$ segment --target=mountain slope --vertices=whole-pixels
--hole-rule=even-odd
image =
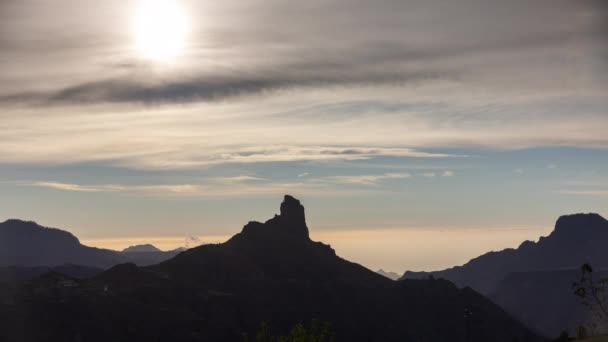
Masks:
[[[82,245],[78,239],[70,233],[59,229],[43,227],[34,222],[13,219],[0,223],[0,267],[14,266],[21,267],[53,267],[68,264],[81,265],[96,268],[106,269],[118,264],[129,262],[133,262],[139,265],[151,265],[168,259],[178,254],[182,250],[177,250],[165,252],[161,251],[135,252],[121,252]]]
[[[83,279],[92,277],[102,272],[104,270],[89,267],[67,264],[54,267],[46,267],[42,266],[38,267],[20,267],[14,266],[0,267],[0,283],[7,284],[17,284],[21,282],[30,280],[50,272],[60,273],[78,279]]]
[[[561,331],[568,330],[572,336],[575,336],[577,327],[591,323],[599,324],[596,328],[598,332],[607,331],[606,323],[601,324],[604,320],[596,317],[588,307],[582,305],[580,298],[573,294],[572,283],[580,278],[580,269],[574,270],[540,271],[534,272],[517,272],[509,274],[500,283],[495,293],[491,298],[495,302],[522,321],[529,323],[530,327],[547,336],[557,336]],[[594,276],[598,279],[606,277],[606,272],[596,272]]]
[[[588,262],[599,268],[608,268],[608,221],[599,215],[595,214],[577,214],[559,217],[554,230],[549,236],[540,238],[539,242],[525,241],[516,249],[506,249],[502,251],[488,253],[473,259],[464,265],[436,272],[406,272],[402,279],[416,279],[425,278],[430,275],[450,280],[459,286],[469,286],[487,295],[493,294],[502,280],[511,272],[540,271],[545,270],[578,269],[583,263]]]
[[[55,340],[111,341],[243,341],[247,335],[252,340],[261,322],[269,322],[277,333],[284,332],[295,324],[316,319],[331,323],[339,341],[536,341],[540,339],[494,304],[471,289],[459,289],[446,280],[408,280],[395,282],[361,266],[338,257],[330,246],[310,240],[303,207],[298,200],[286,195],[279,214],[264,223],[250,222],[240,232],[223,244],[201,246],[184,252],[169,260],[150,267],[138,267],[132,264],[120,265],[67,289],[44,291],[49,287],[58,287],[63,283],[37,285],[35,281],[16,299],[25,301],[31,310],[24,311],[19,302],[0,308],[0,324],[6,324],[0,331],[0,340],[19,341],[41,341],[50,336]],[[15,322],[25,322],[31,329],[14,329]]]
[[[76,237],[68,232],[53,228],[42,227],[34,222],[29,222],[17,220],[8,220],[0,224],[0,266],[24,266],[28,267],[49,266],[57,266],[65,264],[77,264],[100,268],[107,268],[117,264],[127,262],[127,258],[114,251],[83,246]]]

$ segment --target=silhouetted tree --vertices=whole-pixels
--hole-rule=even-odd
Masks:
[[[594,279],[593,274],[593,269],[590,264],[586,263],[581,266],[581,275],[579,280],[573,283],[574,294],[580,298],[582,302],[582,304],[589,308],[594,317],[601,321],[606,321],[608,324],[608,278],[598,279]],[[579,337],[586,337],[581,335],[588,335],[587,331],[584,327],[580,327],[578,333]],[[593,323],[590,327],[592,331],[596,329]]]

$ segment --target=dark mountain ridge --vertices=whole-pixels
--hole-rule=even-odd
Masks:
[[[78,282],[76,286],[58,291],[32,291],[24,288],[19,298],[29,304],[30,311],[20,310],[20,302],[0,308],[0,323],[6,326],[0,330],[0,340],[17,341],[41,341],[50,336],[55,340],[108,341],[243,341],[245,337],[252,338],[262,322],[269,322],[276,332],[283,333],[296,324],[314,319],[331,323],[339,341],[537,341],[542,340],[488,300],[469,288],[461,289],[444,280],[409,280],[394,282],[359,265],[340,258],[330,246],[310,239],[302,204],[292,196],[286,196],[279,214],[264,223],[250,222],[235,236],[225,243],[193,248],[157,265],[142,268],[131,264],[118,265],[88,280]],[[24,322],[30,329],[14,329],[15,322]],[[51,286],[61,286],[65,281],[60,281]]]
[[[177,279],[182,275],[175,271],[186,267],[195,268],[209,280],[208,275],[216,270],[206,267],[220,267],[224,275],[237,275],[241,280],[249,278],[253,279],[262,278],[325,280],[343,277],[353,282],[364,275],[364,281],[380,283],[386,281],[383,277],[359,265],[337,257],[335,251],[328,245],[310,239],[304,216],[304,209],[299,201],[288,195],[281,205],[281,214],[263,223],[257,222],[250,222],[237,234],[223,244],[214,246],[194,248],[154,267],[159,270],[169,273]],[[193,277],[189,272],[185,277],[189,279]]]
[[[151,265],[168,259],[178,254],[182,250],[166,251],[153,251],[149,249],[139,252],[121,252],[82,245],[77,237],[70,233],[56,228],[48,228],[31,221],[25,221],[14,219],[10,219],[0,224],[0,267],[16,266],[29,268],[36,267],[55,267],[67,264],[72,264],[95,268],[106,269],[121,263],[133,262],[139,265]]]
[[[128,260],[115,251],[95,248],[82,245],[78,239],[72,234],[62,230],[40,226],[34,222],[11,219],[0,224],[0,266],[23,266],[27,267],[50,266],[57,266],[65,264],[79,264],[99,268],[107,268],[122,262],[127,262]]]
[[[608,221],[597,214],[577,214],[559,217],[554,230],[549,236],[540,238],[538,242],[525,241],[518,248],[488,253],[473,259],[464,265],[436,272],[406,272],[401,279],[418,279],[432,276],[449,280],[460,286],[469,286],[485,294],[515,317],[545,336],[556,336],[562,331],[567,330],[573,335],[579,326],[597,322],[591,313],[573,293],[572,283],[580,277],[580,268],[583,263],[589,263],[597,270],[608,268]],[[608,331],[608,327],[602,327],[604,331]]]
[[[517,248],[487,253],[471,260],[466,264],[440,271],[428,272],[406,272],[401,279],[416,279],[425,278],[431,275],[452,281],[459,286],[469,286],[486,295],[492,295],[501,281],[511,272],[540,271],[547,270],[576,269],[586,262],[601,268],[608,268],[608,221],[597,214],[574,214],[560,217],[557,221],[554,230],[549,236],[540,238],[538,242],[525,241]]]

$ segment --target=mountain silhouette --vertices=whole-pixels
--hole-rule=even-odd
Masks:
[[[281,334],[296,324],[314,319],[330,323],[339,341],[537,341],[541,339],[490,301],[470,288],[460,289],[447,280],[407,280],[395,282],[362,266],[340,258],[330,246],[310,239],[303,205],[293,197],[285,196],[278,215],[264,223],[250,222],[226,243],[205,245],[182,252],[173,258],[156,265],[141,267],[131,264],[118,265],[87,280],[48,279],[31,281],[12,302],[0,308],[0,323],[6,326],[0,330],[0,340],[17,341],[41,341],[46,340],[79,341],[235,341],[254,340],[256,332],[262,322],[266,322]],[[25,303],[36,310],[23,311],[18,308]],[[19,329],[24,323],[29,329]]]
[[[556,222],[554,230],[549,236],[540,238],[538,242],[525,241],[517,248],[487,253],[471,260],[466,264],[440,271],[430,272],[406,272],[401,279],[415,279],[426,278],[430,275],[450,280],[459,286],[468,286],[487,295],[491,295],[496,291],[499,284],[510,272],[518,272],[569,269],[577,269],[584,263],[588,262],[598,268],[608,268],[608,221],[597,214],[574,214],[560,217]]]
[[[147,252],[122,252],[121,254],[125,256],[129,262],[133,263],[139,266],[146,266],[156,264],[163,261],[171,258],[185,250],[181,248],[169,251]]]
[[[57,266],[65,264],[77,264],[99,268],[108,268],[119,263],[128,262],[127,258],[114,251],[83,246],[76,237],[68,232],[53,228],[43,227],[33,222],[11,219],[0,224],[0,266],[24,266],[28,267],[49,266]]]
[[[511,314],[544,336],[555,337],[563,330],[568,330],[573,335],[578,326],[590,322],[590,313],[572,293],[572,283],[580,277],[580,266],[584,263],[590,263],[597,269],[608,269],[608,221],[597,214],[576,214],[561,217],[557,220],[554,231],[548,236],[540,238],[538,242],[525,241],[518,248],[488,253],[473,259],[464,265],[437,272],[406,272],[402,279],[420,279],[432,276],[449,280],[460,286],[469,286],[488,296]]]
[[[150,244],[131,246],[127,248],[120,252],[122,255],[127,257],[129,261],[136,264],[140,266],[144,266],[156,264],[165,260],[169,259],[186,250],[187,249],[182,248],[178,248],[173,250],[167,251],[163,251],[154,246]]]
[[[122,249],[122,253],[129,253],[150,252],[163,252],[152,244],[143,244],[141,245],[136,245],[128,247],[123,250]]]
[[[157,263],[170,258],[182,251],[178,250],[165,252],[161,251],[133,252],[121,252],[82,245],[78,239],[70,233],[59,229],[40,226],[34,222],[11,219],[0,223],[0,267],[16,266],[29,268],[36,267],[54,267],[68,264],[79,265],[96,268],[106,269],[121,263],[133,262],[139,265],[148,265]],[[137,246],[135,250],[141,250]]]

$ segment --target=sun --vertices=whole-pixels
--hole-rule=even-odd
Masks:
[[[140,0],[135,15],[133,29],[135,44],[136,49],[141,58],[159,62],[172,62],[180,55],[184,52],[188,33],[190,28],[186,13],[177,0]]]

